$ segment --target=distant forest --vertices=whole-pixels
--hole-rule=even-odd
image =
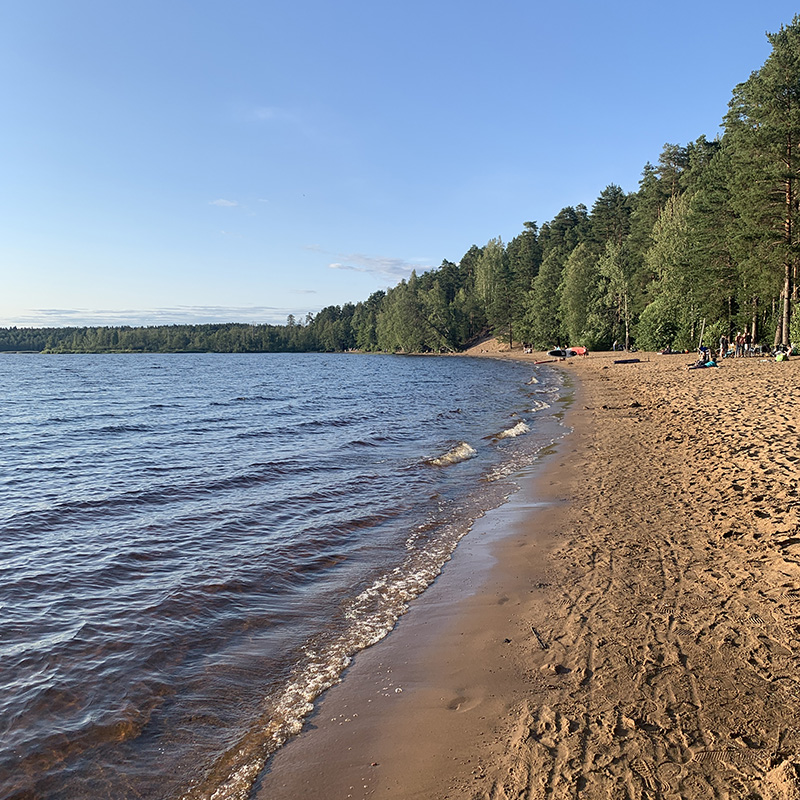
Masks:
[[[702,326],[708,341],[749,329],[755,342],[770,344],[800,342],[800,319],[796,313],[800,233],[800,15],[768,38],[773,50],[764,65],[734,89],[721,135],[711,142],[703,136],[688,145],[665,144],[656,164],[646,163],[637,192],[627,193],[612,182],[591,206],[566,207],[546,223],[525,222],[520,234],[507,243],[494,238],[481,247],[473,246],[456,262],[445,260],[440,266],[354,304],[328,307],[300,321],[290,317],[285,325],[216,324],[143,327],[22,328],[0,329],[0,350],[60,352],[282,352],[316,351],[455,352],[489,332],[508,342],[546,348],[562,343],[606,350],[614,341],[647,349],[695,347]]]

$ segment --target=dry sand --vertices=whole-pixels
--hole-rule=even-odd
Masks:
[[[461,544],[451,564],[384,642],[359,655],[342,684],[329,691],[306,730],[276,756],[256,791],[259,800],[364,798],[520,800],[524,798],[731,798],[800,800],[800,466],[798,395],[800,358],[783,365],[754,358],[727,361],[718,369],[687,371],[691,357],[636,354],[643,363],[616,365],[612,354],[594,354],[555,365],[573,375],[577,394],[566,420],[574,430],[512,504],[487,516]],[[488,355],[535,359],[485,344],[476,349]],[[496,564],[487,569],[489,542]]]

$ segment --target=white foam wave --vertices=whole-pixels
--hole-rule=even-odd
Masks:
[[[436,466],[447,466],[465,461],[478,455],[473,447],[466,442],[461,442],[444,454],[436,458],[431,459],[426,463]]]
[[[274,702],[260,729],[264,745],[254,748],[246,735],[238,747],[234,747],[226,759],[227,778],[210,790],[201,787],[185,794],[180,800],[248,800],[252,787],[270,755],[291,737],[301,731],[304,720],[313,710],[315,700],[324,691],[339,682],[344,671],[351,662],[353,654],[380,641],[391,631],[397,621],[408,609],[409,602],[423,592],[436,578],[458,542],[471,527],[471,523],[463,527],[452,527],[423,554],[411,555],[404,564],[378,578],[347,605],[344,616],[352,623],[336,640],[317,646],[310,644],[303,648],[304,664],[293,674],[293,679]]]
[[[518,437],[519,436],[530,432],[530,427],[523,421],[520,422],[513,426],[513,427],[503,431],[497,435],[498,439]]]
[[[527,385],[531,385],[538,384],[539,380],[534,376],[532,376],[530,380],[527,383]]]
[[[535,412],[545,410],[551,407],[550,404],[540,400],[533,400],[529,409],[529,412]]]

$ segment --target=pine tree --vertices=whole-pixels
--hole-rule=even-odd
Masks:
[[[768,36],[773,50],[764,65],[734,89],[725,123],[732,147],[731,201],[740,219],[739,239],[747,242],[749,250],[765,266],[782,277],[782,313],[776,336],[784,345],[789,343],[791,306],[797,284],[800,171],[800,16],[796,16],[791,24]]]

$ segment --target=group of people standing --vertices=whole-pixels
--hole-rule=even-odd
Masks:
[[[738,357],[744,357],[749,356],[753,353],[751,332],[738,332],[730,341],[724,333],[720,338],[719,357],[723,358],[731,356]],[[730,351],[733,346],[733,352]]]

